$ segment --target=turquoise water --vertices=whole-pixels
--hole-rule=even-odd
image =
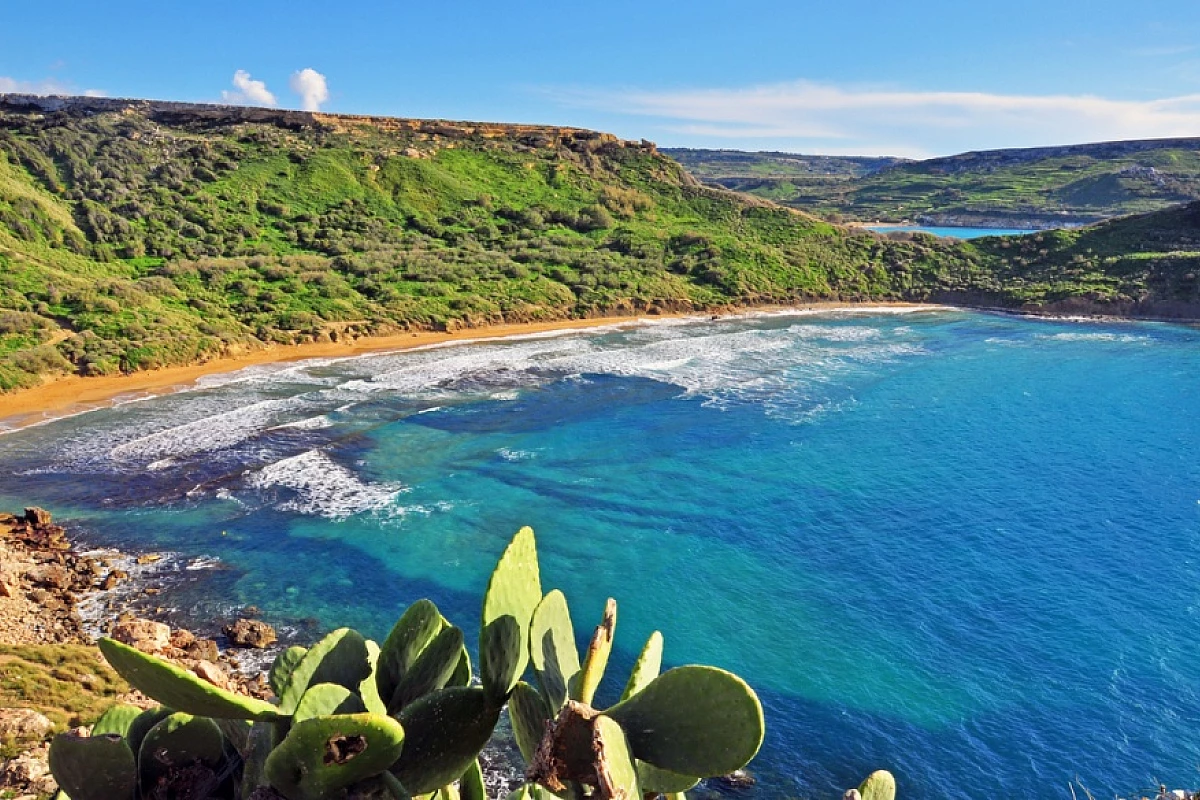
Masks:
[[[883,233],[894,232],[920,232],[927,233],[940,237],[949,237],[963,239],[969,239],[987,236],[1016,235],[1021,235],[1038,232],[1032,229],[955,227],[919,226],[889,226],[864,226],[868,229]]]
[[[404,604],[429,595],[460,625],[474,627],[486,575],[512,531],[526,523],[538,532],[545,586],[565,589],[580,633],[598,621],[606,595],[621,601],[614,671],[622,674],[651,629],[665,632],[668,663],[713,663],[739,672],[758,689],[766,707],[769,737],[756,762],[754,798],[834,797],[877,767],[895,771],[903,797],[1066,797],[1076,775],[1099,797],[1152,784],[1200,785],[1200,635],[1200,331],[1183,326],[1056,322],[952,311],[759,315],[719,321],[676,321],[327,362],[256,368],[210,379],[200,390],[123,405],[0,436],[0,509],[37,501],[69,517],[94,541],[218,558],[227,567],[174,603],[201,617],[253,602],[284,626],[352,624],[381,637]]]

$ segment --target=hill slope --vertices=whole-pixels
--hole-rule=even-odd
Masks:
[[[653,310],[721,307],[729,303],[785,302],[814,297],[887,298],[899,290],[885,263],[900,262],[935,271],[960,257],[953,248],[929,243],[881,242],[774,205],[701,186],[649,144],[621,142],[610,135],[565,128],[363,118],[175,103],[7,96],[0,99],[0,310],[0,386],[14,388],[54,370],[101,374],[192,362],[242,348],[395,331]]]
[[[670,151],[700,179],[819,213],[857,220],[919,220],[929,224],[953,224],[1004,227],[1048,227],[1065,223],[1086,223],[1123,215],[1152,211],[1200,198],[1200,138],[1115,142],[1067,146],[973,152],[921,161],[805,156],[777,153],[739,153],[735,151]]]
[[[1001,244],[947,242],[924,236],[884,236],[848,229],[751,197],[702,186],[652,146],[579,129],[358,117],[128,100],[40,98],[0,95],[0,391],[30,386],[55,373],[106,374],[189,363],[278,343],[324,341],[416,329],[444,329],[485,324],[824,299],[932,299],[978,295],[992,304],[1049,306],[1075,298],[1120,306],[1125,313],[1155,313],[1157,301],[1194,303],[1183,283],[1146,283],[1153,278],[1101,260],[1078,267],[1073,243],[1011,258]]]

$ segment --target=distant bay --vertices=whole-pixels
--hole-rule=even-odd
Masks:
[[[381,638],[404,605],[426,595],[468,630],[476,624],[486,574],[512,531],[528,523],[538,533],[545,585],[566,591],[579,635],[591,630],[610,594],[621,603],[612,673],[600,696],[613,700],[641,643],[654,628],[664,631],[668,664],[711,663],[737,671],[758,689],[766,707],[768,734],[747,799],[836,798],[875,768],[896,772],[902,798],[1066,797],[1076,776],[1098,797],[1143,790],[1159,779],[1176,786],[1199,786],[1200,569],[1200,330],[1156,323],[1077,323],[948,310],[866,309],[763,313],[721,319],[676,319],[339,359],[265,365],[203,378],[195,389],[106,408],[0,435],[0,510],[42,504],[92,542],[139,550],[167,550],[223,568],[163,599],[183,618],[217,618],[251,602],[284,631],[350,625]]]
[[[997,228],[952,227],[889,225],[869,225],[863,227],[880,233],[899,232],[918,232],[931,234],[940,237],[949,238],[970,239],[991,236],[1021,235],[1039,232],[1033,229]]]

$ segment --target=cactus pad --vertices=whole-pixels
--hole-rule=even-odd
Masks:
[[[663,652],[663,637],[659,631],[654,631],[648,639],[641,652],[633,668],[628,682],[621,697],[622,702],[640,691],[658,676],[660,671]]]
[[[98,645],[110,665],[127,681],[142,692],[168,707],[196,715],[242,719],[272,720],[280,716],[276,707],[264,701],[223,690],[174,665],[109,638],[100,638]]]
[[[114,734],[128,740],[129,732],[135,721],[144,712],[140,707],[125,704],[118,704],[107,709],[91,728],[91,736],[98,736],[108,734]]]
[[[386,705],[378,693],[377,676],[377,670],[378,660],[381,654],[379,645],[373,641],[368,639],[365,643],[367,649],[368,663],[371,670],[370,674],[359,684],[358,693],[362,699],[366,710],[372,713],[387,714]]]
[[[339,714],[348,714],[361,713],[367,710],[361,698],[346,688],[337,684],[324,683],[310,686],[300,701],[293,716],[293,724],[312,717]]]
[[[481,687],[455,687],[428,694],[407,706],[397,717],[407,733],[405,745],[398,761],[391,770],[409,792],[415,795],[432,792],[456,780],[467,770],[489,739],[499,717],[499,708],[492,704]]]
[[[292,646],[278,653],[268,673],[268,683],[277,697],[281,696],[290,682],[291,676],[295,668],[303,659],[308,649],[300,646]]]
[[[460,800],[487,800],[486,790],[481,767],[477,758],[459,779]]]
[[[224,757],[224,737],[213,720],[176,711],[158,723],[146,735],[139,750],[138,759],[140,784],[146,789],[152,788],[160,778],[167,775],[172,769],[188,766],[198,762],[210,767],[216,767]]]
[[[626,736],[620,725],[610,718],[602,715],[595,719],[595,735],[599,746],[596,762],[596,791],[593,795],[600,800],[641,800],[642,792],[639,786],[637,769],[630,751]]]
[[[264,772],[271,785],[289,800],[319,800],[335,796],[345,787],[383,772],[398,758],[405,740],[405,732],[401,725],[390,717],[367,713],[312,717],[294,724],[283,742],[267,757]]]
[[[398,681],[394,692],[387,704],[389,713],[396,713],[413,701],[428,693],[445,687],[459,665],[464,645],[463,632],[455,626],[446,626],[434,637]]]
[[[137,770],[134,754],[119,735],[109,734],[87,737],[65,732],[54,738],[49,753],[49,768],[60,789],[74,800],[116,800],[133,797],[137,782]]]
[[[705,777],[730,773],[745,766],[756,754],[763,740],[764,724],[761,705],[753,690],[734,674],[713,667],[687,666],[670,670],[649,683],[643,690],[605,712],[620,724],[627,734],[635,756],[657,767],[686,775]]]
[[[869,775],[858,788],[862,800],[894,800],[896,793],[896,784],[894,776],[886,770],[877,770]]]
[[[492,704],[498,707],[503,704],[515,684],[525,670],[529,659],[528,637],[530,618],[542,598],[534,532],[526,526],[517,533],[502,555],[491,577],[484,597],[479,651],[482,682]]]
[[[696,777],[688,776],[655,767],[639,759],[636,764],[640,786],[643,792],[648,793],[669,795],[682,793],[694,788],[700,779]]]
[[[435,604],[427,599],[421,599],[409,606],[397,621],[382,645],[379,660],[374,674],[380,697],[386,702],[393,696],[401,680],[424,650],[445,625],[443,618]]]
[[[553,590],[544,597],[533,613],[530,632],[530,658],[542,692],[554,713],[567,701],[568,687],[581,670],[573,628],[565,596],[558,590]]]
[[[553,716],[542,695],[525,682],[521,681],[516,684],[509,698],[508,710],[515,740],[526,763],[532,762],[536,750],[545,732],[546,724]]]
[[[606,603],[604,615],[601,622],[594,631],[583,666],[571,695],[573,699],[588,705],[593,703],[594,695],[603,677],[612,648],[617,616],[617,604],[613,598],[609,598]]]
[[[279,714],[292,715],[309,686],[321,683],[334,683],[354,691],[370,673],[369,653],[363,635],[348,628],[341,628],[330,633],[308,650],[298,664],[294,666],[280,699]]]

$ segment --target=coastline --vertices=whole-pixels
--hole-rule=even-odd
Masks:
[[[426,331],[361,338],[352,342],[324,342],[270,347],[195,364],[109,376],[62,376],[35,387],[0,395],[0,434],[44,423],[86,411],[112,406],[122,399],[144,399],[190,389],[202,378],[212,375],[234,372],[247,367],[322,358],[347,358],[376,353],[395,352],[455,342],[465,343],[560,331],[583,330],[621,325],[635,325],[657,320],[722,317],[754,312],[859,309],[898,307],[950,309],[949,305],[895,301],[860,303],[829,301],[789,305],[770,305],[713,310],[569,319],[529,323],[510,323],[444,331]]]

